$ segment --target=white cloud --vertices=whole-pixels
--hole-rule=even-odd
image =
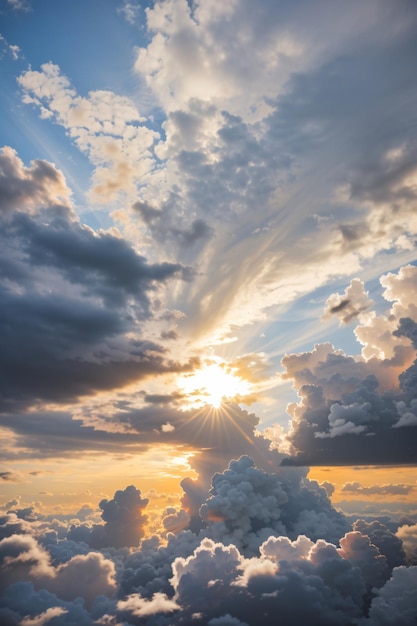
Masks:
[[[159,135],[142,124],[146,120],[140,114],[132,100],[125,96],[119,96],[109,91],[92,91],[85,97],[79,96],[66,77],[62,75],[58,66],[51,63],[47,63],[41,66],[41,71],[28,70],[17,79],[24,91],[24,102],[40,106],[43,117],[50,117],[67,130],[69,136],[81,151],[86,154],[94,167],[90,197],[91,201],[110,202],[122,192],[134,199],[136,194],[136,187],[154,168],[153,146]]]
[[[130,595],[126,600],[119,601],[117,605],[118,609],[123,611],[127,611],[138,617],[145,617],[154,615],[158,613],[171,613],[180,609],[181,607],[173,600],[167,597],[166,594],[160,593],[156,593],[150,600],[143,598],[137,594]]]
[[[124,0],[122,5],[118,7],[117,12],[121,14],[128,23],[132,24],[136,24],[141,11],[141,6],[135,3],[128,0]]]
[[[20,626],[43,626],[49,622],[52,619],[66,614],[67,610],[61,607],[51,607],[42,613],[32,618],[30,617],[26,617],[20,622]]]

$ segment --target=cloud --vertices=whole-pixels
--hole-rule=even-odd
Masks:
[[[396,533],[396,535],[401,541],[407,558],[407,562],[413,565],[417,565],[417,524],[406,524],[399,527]]]
[[[56,567],[52,566],[49,553],[30,535],[13,535],[0,541],[0,583],[2,590],[15,583],[22,581],[31,581],[38,590],[44,588],[66,601],[72,601],[79,597],[83,598],[87,608],[91,608],[98,595],[102,594],[111,596],[116,592],[114,563],[97,552],[90,552],[86,555],[77,555]]]
[[[175,533],[175,534],[188,527],[191,521],[191,517],[189,513],[183,509],[178,511],[172,508],[167,509],[167,515],[163,519],[163,523],[164,527],[167,532]]]
[[[392,577],[384,586],[376,592],[376,596],[372,601],[369,613],[369,618],[363,622],[370,626],[382,626],[390,624],[411,624],[417,618],[417,606],[414,594],[411,591],[415,585],[417,580],[417,567],[412,567],[406,568],[402,566],[394,569]]]
[[[369,590],[375,587],[380,587],[385,583],[389,576],[389,571],[386,556],[380,553],[378,547],[373,544],[368,536],[356,531],[346,534],[340,541],[340,554],[360,569],[363,579]]]
[[[357,495],[408,495],[415,487],[415,485],[407,484],[383,484],[368,486],[363,486],[357,481],[345,483],[342,487],[340,491],[354,493]]]
[[[365,291],[363,282],[358,279],[353,279],[350,284],[346,289],[343,295],[337,294],[332,294],[326,301],[325,317],[329,317],[335,314],[339,319],[341,324],[347,324],[358,318],[374,304]]]
[[[127,1],[129,0],[124,0],[121,6],[117,7],[117,12],[123,16],[126,21],[130,24],[134,25],[137,21],[141,11],[141,6],[132,2]]]
[[[56,614],[65,626],[75,623],[87,626],[93,622],[110,625],[146,619],[150,625],[164,623],[165,616],[171,625],[184,623],[256,626],[260,613],[265,624],[275,624],[277,613],[290,626],[305,618],[313,625],[331,624],[376,623],[380,597],[403,606],[404,598],[402,583],[393,590],[392,580],[398,581],[398,567],[405,559],[400,538],[379,522],[357,521],[352,532],[332,507],[324,489],[308,479],[300,468],[279,468],[276,473],[268,473],[255,467],[249,458],[232,461],[224,472],[215,475],[201,511],[204,523],[197,532],[178,530],[176,535],[168,532],[165,542],[157,537],[143,538],[144,512],[147,502],[133,486],[116,492],[114,498],[100,502],[107,541],[103,543],[103,553],[68,538],[74,531],[73,520],[67,519],[67,529],[58,540],[51,540],[51,531],[56,521],[32,521],[26,526],[24,535],[15,534],[0,541],[0,554],[3,594],[0,598],[0,615],[15,624],[25,619],[41,624]],[[131,532],[137,534],[130,550],[125,549]],[[256,532],[259,541],[249,541]],[[168,509],[168,515],[175,517],[174,510]]]
[[[411,89],[413,65],[403,61],[414,56],[416,15],[413,6],[399,12],[384,2],[355,3],[355,20],[347,9],[330,10],[324,3],[315,9],[265,2],[255,11],[248,1],[230,3],[220,8],[213,1],[191,7],[185,0],[171,0],[145,9],[148,44],[137,50],[136,69],[162,107],[162,127],[158,133],[151,119],[145,121],[132,100],[100,90],[81,97],[55,64],[45,64],[40,71],[28,70],[20,78],[26,99],[64,127],[95,168],[92,194],[116,201],[119,192],[128,194],[132,212],[120,208],[113,213],[130,239],[145,241],[154,254],[193,265],[200,278],[192,285],[181,285],[177,297],[190,321],[186,332],[194,342],[214,339],[255,320],[265,320],[291,302],[343,273],[348,276],[368,265],[373,254],[411,244],[417,230],[412,210],[415,146],[408,130],[414,120],[413,97],[404,100],[400,94]]]
[[[0,472],[0,480],[6,482],[19,482],[19,477],[16,473],[9,471],[4,471]]]
[[[138,595],[131,595],[125,600],[118,602],[117,607],[120,611],[125,611],[130,613],[134,616],[141,617],[145,617],[160,613],[171,613],[181,608],[175,601],[168,598],[165,594],[159,593],[155,593],[151,600],[149,600],[142,598]]]
[[[208,623],[212,619],[228,614],[236,619],[254,625],[261,611],[263,623],[273,624],[277,614],[288,624],[295,624],[305,617],[312,624],[335,623],[336,618],[342,624],[351,622],[354,617],[360,614],[361,597],[364,589],[363,582],[348,561],[344,560],[333,545],[320,540],[315,544],[310,542],[308,551],[291,562],[272,556],[265,547],[266,556],[245,560],[233,545],[228,546],[205,539],[188,559],[179,558],[174,561],[172,583],[176,592],[174,596],[183,609],[183,616],[188,619],[192,613],[200,615],[197,623]],[[342,596],[339,585],[344,580],[344,591]],[[265,554],[263,545],[260,554]],[[197,584],[199,591],[196,595]]]
[[[52,619],[66,614],[67,610],[61,607],[53,607],[48,609],[39,615],[33,618],[29,617],[25,618],[20,622],[21,626],[43,626],[47,623]]]
[[[246,622],[242,622],[239,620],[233,617],[229,614],[216,618],[212,618],[208,623],[208,626],[248,626]]]
[[[20,515],[18,516],[16,512],[10,512],[0,517],[0,539],[1,539],[17,534],[23,534],[30,533],[32,530],[31,524],[23,519]]]
[[[63,175],[54,165],[43,160],[36,160],[32,162],[30,167],[26,167],[17,155],[16,151],[6,145],[1,149],[0,160],[0,185],[1,213],[8,213],[17,209],[32,213],[39,207],[58,206],[62,205],[71,210],[71,192],[67,185]]]
[[[377,296],[374,312],[365,283],[381,272],[411,260],[417,233],[416,201],[415,74],[417,9],[409,2],[400,9],[385,0],[345,3],[278,2],[157,0],[144,10],[146,21],[135,54],[135,72],[159,104],[147,118],[137,105],[138,93],[130,97],[108,90],[78,91],[53,61],[22,73],[18,80],[24,103],[35,107],[45,125],[56,123],[89,161],[92,173],[87,201],[108,204],[94,220],[119,224],[101,231],[81,222],[65,178],[53,163],[36,159],[26,166],[11,147],[0,154],[0,244],[1,424],[5,430],[3,486],[12,489],[11,461],[52,458],[64,461],[98,453],[180,455],[199,476],[182,480],[182,497],[155,509],[133,484],[73,513],[42,515],[30,500],[11,499],[0,520],[0,623],[79,626],[131,624],[217,626],[297,625],[324,626],[408,625],[415,622],[415,524],[398,526],[389,515],[411,514],[415,503],[399,503],[397,496],[411,495],[412,485],[346,483],[341,491],[350,496],[394,496],[395,502],[384,502],[384,519],[372,520],[375,503],[350,504],[368,516],[360,520],[345,516],[331,504],[332,485],[309,480],[305,464],[416,463],[417,370],[417,267],[408,264],[381,278],[382,296],[388,303],[385,313]],[[289,404],[290,428],[286,435],[281,425],[258,432],[265,425],[257,415],[231,403],[192,411],[175,385],[174,375],[195,370],[207,351],[227,353],[222,343],[234,342],[236,371],[257,382],[269,381],[281,347],[282,312],[302,316],[302,331],[283,359],[282,381],[291,382],[300,399]],[[326,342],[307,350],[304,304],[329,294],[331,280],[339,283],[325,303],[326,315],[345,324],[355,321],[361,355],[351,355]],[[137,23],[139,5],[124,0],[112,8],[114,19]],[[262,345],[272,354],[254,358],[246,329],[263,336]],[[22,8],[22,0],[9,0],[9,7]]]
[[[87,155],[94,167],[90,200],[106,203],[112,201],[122,192],[134,196],[137,184],[152,171],[154,166],[153,145],[160,135],[144,125],[145,118],[141,116],[133,101],[125,96],[119,96],[109,91],[99,90],[90,92],[87,97],[81,97],[71,85],[67,77],[62,74],[59,67],[52,63],[46,63],[41,66],[41,71],[27,70],[17,79],[24,92],[24,102],[38,106],[43,118],[51,117],[68,131],[70,137],[81,151]],[[133,4],[130,4],[128,14],[132,15]]]
[[[364,535],[367,535],[375,546],[379,549],[380,553],[385,556],[390,570],[398,566],[405,564],[405,555],[403,547],[399,537],[390,530],[382,522],[375,520],[368,522],[360,519],[353,523],[353,529],[360,532]]]
[[[392,306],[386,315],[377,316],[368,312],[354,332],[364,347],[360,356],[352,357],[328,344],[317,344],[312,351],[284,356],[282,364],[286,370],[282,377],[293,381],[293,385],[301,398],[301,402],[289,404],[288,411],[292,417],[287,442],[294,457],[285,463],[312,464],[399,463],[414,462],[413,447],[409,444],[417,434],[414,426],[415,384],[415,346],[414,329],[416,323],[412,317],[415,313],[409,294],[410,286],[407,281],[414,280],[417,269],[413,266],[405,266],[396,275],[390,274],[380,279],[385,288],[384,297],[391,300]]]
[[[115,579],[115,567],[113,562],[105,558],[100,552],[91,552],[86,555],[79,555],[75,556],[67,562],[57,567],[54,577],[49,581],[47,580],[44,585],[48,589],[64,600],[70,601],[80,597],[84,599],[86,608],[91,608],[98,595],[114,595],[117,589]]]
[[[89,542],[92,547],[100,547],[113,546],[117,548],[125,546],[137,546],[140,540],[144,535],[144,526],[147,520],[147,516],[143,512],[150,500],[141,497],[141,492],[131,485],[124,490],[119,490],[114,494],[114,498],[110,500],[104,499],[98,505],[102,510],[102,518],[105,523],[104,526],[95,525],[92,531]]]
[[[28,0],[7,0],[8,4],[10,5],[13,10],[26,12],[31,10],[31,6]]]
[[[415,19],[413,10],[408,16],[409,31],[402,15],[378,4],[379,26],[364,15],[367,26],[366,45],[356,26],[354,47],[347,28],[340,32],[341,16],[322,14],[324,4],[310,18],[308,27],[299,32],[299,14],[294,7],[263,4],[255,16],[247,3],[235,3],[220,11],[211,4],[191,10],[186,2],[157,3],[147,11],[148,27],[154,37],[148,46],[139,50],[136,67],[163,105],[167,116],[165,125],[166,137],[157,150],[167,160],[166,169],[175,181],[169,198],[151,206],[159,211],[149,231],[158,241],[165,240],[172,218],[183,220],[189,206],[193,207],[192,218],[210,215],[215,237],[199,257],[202,269],[209,268],[197,294],[193,291],[192,316],[198,319],[200,332],[244,324],[262,316],[262,308],[289,303],[307,288],[312,289],[330,280],[335,267],[354,271],[377,251],[394,248],[400,233],[412,237],[416,227],[410,215],[411,182],[407,182],[414,160],[415,145],[392,111],[403,110],[398,83],[397,58],[406,75],[400,50],[411,52]],[[398,56],[389,53],[379,35],[392,18],[400,28],[389,44]],[[326,192],[335,200],[323,203],[323,180],[320,176],[320,191],[315,184],[316,173],[331,168],[333,173]],[[383,179],[395,211],[383,206],[377,184]],[[291,180],[308,180],[308,195],[292,194]],[[383,118],[393,134],[382,138],[372,121],[376,116]],[[237,56],[239,36],[235,33],[245,33],[245,47],[254,53]],[[333,34],[325,37],[326,46],[319,45],[324,22]],[[398,160],[390,157],[395,146],[406,145]],[[159,198],[153,186],[144,191],[144,198]],[[377,77],[386,76],[387,66],[392,87]],[[365,54],[367,44],[379,52],[374,55]],[[258,53],[269,59],[270,63],[256,62]],[[343,198],[335,196],[341,187],[348,190]],[[376,91],[384,102],[382,107],[374,99]],[[406,119],[413,119],[413,112],[407,106]],[[358,219],[350,223],[353,208]],[[281,200],[281,189],[286,189],[285,200]]]
[[[243,455],[239,460],[231,461],[227,470],[215,474],[207,497],[200,507],[199,514],[207,525],[207,535],[216,541],[235,545],[245,554],[255,554],[263,540],[269,535],[275,536],[282,535],[293,537],[304,534],[313,539],[323,537],[329,540],[336,540],[347,528],[344,518],[333,508],[325,491],[314,481],[307,480],[305,471],[279,468],[276,472],[267,472],[255,466],[252,459]]]
[[[37,400],[72,401],[95,390],[117,387],[149,375],[177,370],[178,364],[164,360],[164,347],[141,337],[141,324],[154,317],[153,299],[162,296],[161,289],[167,281],[190,279],[190,270],[180,264],[166,262],[151,264],[123,239],[107,232],[97,232],[79,222],[73,211],[68,190],[61,172],[45,161],[33,162],[30,168],[25,167],[13,150],[5,148],[1,156],[0,195],[4,197],[1,243],[0,264],[6,277],[0,284],[3,305],[0,322],[3,333],[2,386],[1,390],[3,410],[15,403],[21,406]]]

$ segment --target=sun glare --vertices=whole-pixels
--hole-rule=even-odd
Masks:
[[[219,408],[224,401],[231,400],[235,400],[250,393],[250,386],[249,382],[244,380],[233,373],[233,369],[224,365],[212,363],[184,379],[182,385],[184,392],[194,400],[194,404],[203,405],[209,405],[215,408]]]

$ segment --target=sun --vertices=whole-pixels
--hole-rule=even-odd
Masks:
[[[235,369],[226,364],[210,363],[201,369],[183,379],[182,384],[183,391],[198,405],[209,405],[214,408],[219,408],[224,401],[230,400],[235,400],[250,393],[250,383],[234,373]]]

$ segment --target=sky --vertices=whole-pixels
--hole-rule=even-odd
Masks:
[[[6,626],[136,626],[249,626],[275,624],[278,613],[287,626],[308,622],[310,626],[413,626],[417,616],[417,430],[417,6],[413,0],[187,0],[0,0],[0,438],[0,623]]]

